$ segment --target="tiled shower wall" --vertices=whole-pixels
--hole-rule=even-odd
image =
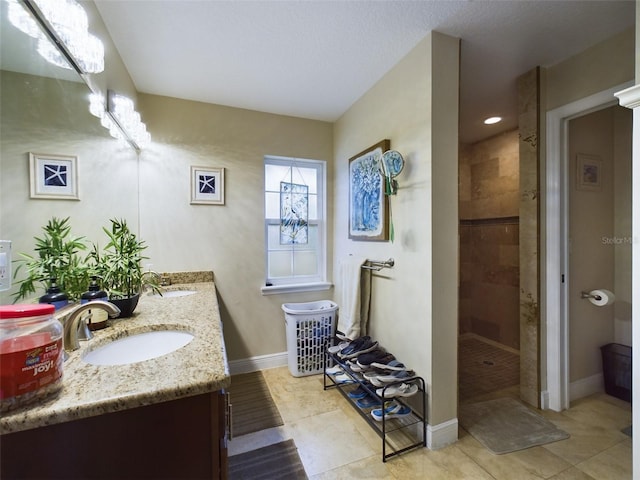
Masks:
[[[460,150],[460,287],[459,328],[460,334],[474,333],[519,350],[519,222],[518,217],[520,196],[519,189],[519,155],[518,132],[514,130],[472,145],[462,146]]]

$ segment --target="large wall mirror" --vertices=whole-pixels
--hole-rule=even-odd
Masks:
[[[51,65],[37,51],[37,41],[19,30],[9,23],[7,14],[8,2],[0,1],[0,99],[0,239],[12,241],[13,260],[19,258],[19,252],[33,253],[34,237],[41,235],[43,226],[54,216],[61,218],[70,217],[73,233],[104,245],[102,227],[109,225],[109,219],[115,217],[127,219],[134,230],[139,223],[138,176],[138,155],[129,145],[114,140],[88,110],[90,90],[83,78],[74,71]],[[77,199],[43,195],[33,197],[34,173],[30,159],[34,154],[75,159],[77,190]],[[13,290],[0,293],[0,304],[11,303]]]

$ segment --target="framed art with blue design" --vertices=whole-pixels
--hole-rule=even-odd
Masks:
[[[224,192],[224,168],[218,168],[191,166],[191,204],[200,204],[223,205],[225,201]]]
[[[30,198],[39,199],[74,200],[79,200],[77,181],[77,156],[29,153],[30,169]]]
[[[383,153],[390,149],[390,140],[386,139],[349,159],[349,239],[363,241],[389,241],[389,198],[384,193],[384,182],[380,170],[380,163]]]

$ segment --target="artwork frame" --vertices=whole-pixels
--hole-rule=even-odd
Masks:
[[[390,149],[390,139],[385,139],[357,154],[349,159],[349,239],[360,241],[389,241],[389,199],[384,190],[384,181],[380,169],[380,159],[383,153]]]
[[[80,200],[78,191],[77,156],[69,155],[34,153],[30,151],[29,156],[30,186],[30,198],[35,199],[64,200]]]
[[[220,205],[225,205],[224,178],[224,168],[217,167],[191,166],[191,204]]]
[[[596,155],[581,154],[577,154],[576,159],[576,189],[584,191],[602,191],[602,177],[603,173],[602,168],[602,158]]]

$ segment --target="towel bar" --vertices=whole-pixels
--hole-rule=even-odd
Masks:
[[[367,260],[362,266],[362,268],[370,270],[378,271],[384,268],[391,268],[394,266],[395,262],[393,258],[388,259],[390,260],[383,261]]]

